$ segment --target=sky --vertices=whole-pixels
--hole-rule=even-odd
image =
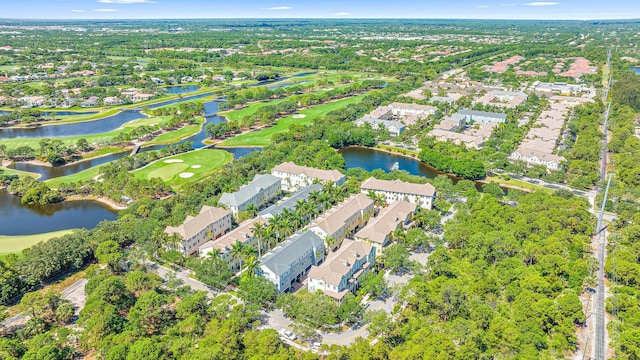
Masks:
[[[0,18],[61,19],[146,19],[209,18],[419,18],[506,19],[568,19],[575,20],[640,18],[640,0],[552,0],[546,1],[518,0],[0,0]]]

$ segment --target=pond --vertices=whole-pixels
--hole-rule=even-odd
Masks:
[[[640,74],[640,67],[631,67],[630,70],[635,72],[636,74]]]
[[[50,138],[89,135],[107,132],[115,129],[123,125],[124,123],[146,117],[139,111],[123,111],[113,115],[100,119],[88,121],[55,125],[49,125],[32,128],[6,128],[0,129],[0,139],[17,138]]]
[[[29,163],[14,163],[8,166],[9,168],[22,171],[37,173],[41,175],[38,179],[40,181],[70,175],[109,162],[117,160],[129,154],[129,151],[116,153],[72,163],[68,165],[55,167],[38,165]]]
[[[232,154],[236,160],[241,158],[252,153],[259,151],[263,150],[262,149],[261,147],[216,147],[212,149],[217,149],[226,151]]]
[[[76,201],[45,205],[23,205],[18,197],[13,196],[4,189],[0,189],[0,235],[28,235],[77,228],[94,228],[101,220],[116,220],[117,212],[100,203],[93,201]]]
[[[165,90],[165,94],[182,94],[192,92],[199,90],[199,87],[194,85],[179,85],[175,86],[172,86],[164,88]]]
[[[386,172],[393,170],[403,170],[413,175],[423,176],[429,178],[433,178],[442,173],[420,161],[416,159],[389,153],[371,148],[359,147],[349,147],[339,151],[345,160],[347,169],[359,167],[368,171],[372,171],[380,168]]]

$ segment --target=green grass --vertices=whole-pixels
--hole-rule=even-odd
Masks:
[[[219,145],[223,146],[265,146],[269,144],[273,135],[276,134],[286,132],[291,124],[308,125],[312,125],[315,119],[321,117],[334,110],[342,108],[360,102],[367,94],[360,95],[316,106],[299,111],[298,114],[306,115],[306,117],[301,119],[296,119],[291,115],[278,119],[276,125],[269,128],[259,130],[243,134],[224,141]]]
[[[552,193],[553,191],[542,186],[541,186],[516,179],[512,178],[508,180],[502,179],[498,177],[487,177],[483,180],[490,182],[495,182],[499,184],[515,186],[527,189],[534,191],[542,191],[548,193]]]
[[[21,177],[24,177],[29,176],[35,178],[41,177],[40,176],[40,174],[16,170],[3,167],[0,167],[1,173],[5,175],[17,175]]]
[[[189,125],[177,130],[162,134],[156,137],[150,141],[145,143],[144,146],[153,145],[157,145],[172,144],[178,142],[183,139],[191,136],[196,134],[200,131],[201,125],[204,120],[203,118],[197,119],[198,123],[197,125]]]
[[[39,234],[29,235],[10,236],[0,235],[0,247],[1,249],[0,256],[5,255],[5,256],[12,253],[17,253],[40,242],[46,241],[52,238],[62,236],[71,232],[73,230],[63,230],[52,232]]]
[[[89,159],[110,154],[122,152],[124,148],[118,147],[104,147],[91,152],[83,156],[83,159]]]
[[[286,98],[279,99],[265,102],[254,102],[241,109],[237,110],[227,111],[218,113],[220,115],[225,117],[231,122],[236,122],[241,121],[245,116],[250,115],[257,111],[260,108],[265,106],[274,105],[289,100]]]
[[[65,176],[51,179],[43,181],[51,188],[57,188],[61,186],[59,185],[75,182],[82,180],[87,180],[96,177],[99,173],[99,168],[105,164],[101,164],[90,168],[80,172]]]
[[[231,162],[234,157],[229,153],[222,150],[214,150],[202,149],[187,153],[181,154],[166,158],[161,159],[145,167],[134,172],[135,176],[141,179],[161,178],[166,183],[174,187],[179,187],[185,184],[197,182],[205,178],[225,164]],[[179,174],[184,172],[194,173],[191,178],[181,178]],[[182,160],[182,162],[167,163],[167,160]],[[193,168],[194,165],[200,165],[200,168]]]
[[[19,67],[14,65],[3,65],[1,66],[0,67],[0,71],[4,72],[5,71],[11,71],[19,69]]]

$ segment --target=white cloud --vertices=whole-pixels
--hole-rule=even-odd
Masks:
[[[331,14],[334,16],[344,16],[351,15],[351,13],[345,12],[338,12],[336,13]]]
[[[489,8],[489,5],[478,5],[477,8]]]
[[[266,9],[268,10],[291,10],[292,8],[293,7],[285,6],[280,6],[276,7],[272,7]]]
[[[99,12],[115,12],[119,11],[117,9],[105,8],[97,8],[99,9],[94,9],[94,11]]]
[[[538,1],[535,2],[525,3],[522,5],[529,6],[536,6],[534,7],[543,6],[553,6],[561,4],[558,2],[539,1]]]
[[[156,3],[155,1],[149,0],[97,0],[98,3],[120,4],[130,4],[149,3]]]
[[[84,11],[85,10],[73,9],[72,8],[71,12],[78,13],[83,13]]]

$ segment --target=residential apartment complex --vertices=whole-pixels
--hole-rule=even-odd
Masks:
[[[297,165],[292,162],[286,162],[273,167],[271,174],[281,179],[281,188],[283,191],[292,192],[296,191],[317,181],[323,183],[332,182],[336,185],[341,185],[345,181],[345,176],[337,170],[325,170]]]
[[[188,215],[184,223],[177,227],[167,226],[164,233],[171,235],[176,234],[180,239],[179,250],[185,255],[190,255],[196,253],[201,245],[211,239],[215,239],[219,237],[231,228],[231,212],[225,209],[207,206],[203,206],[199,214],[194,217]]]
[[[292,236],[265,255],[260,258],[260,265],[256,272],[259,276],[263,276],[270,281],[274,283],[278,292],[285,292],[291,289],[296,281],[301,281],[303,277],[307,274],[313,265],[318,265],[325,259],[324,245],[324,241],[311,231],[297,233]]]
[[[376,248],[378,254],[382,254],[382,248],[388,245],[391,240],[391,234],[398,229],[403,229],[410,224],[413,215],[416,211],[418,205],[404,201],[395,201],[388,206],[382,209],[376,217],[369,220],[368,224],[354,235],[355,239],[363,242]]]
[[[254,218],[244,221],[239,226],[228,233],[217,239],[208,241],[200,246],[198,250],[199,256],[207,256],[212,252],[217,252],[226,263],[231,270],[236,271],[240,270],[240,263],[237,257],[232,255],[231,251],[235,243],[237,242],[256,248],[260,247],[265,248],[267,244],[258,244],[258,239],[253,235],[253,230],[257,224],[265,224],[266,220],[261,217]]]
[[[386,129],[388,133],[392,136],[398,136],[406,129],[405,125],[400,122],[396,121],[381,119],[377,119],[366,117],[356,120],[355,124],[358,126],[362,126],[365,124],[370,124],[373,129]]]
[[[350,197],[343,202],[335,206],[309,225],[309,229],[323,239],[330,237],[336,241],[332,247],[338,247],[341,243],[343,239],[357,229],[365,225],[368,219],[373,215],[374,209],[374,202],[365,195],[361,193]]]
[[[360,277],[371,269],[374,264],[376,249],[371,246],[364,243],[351,240],[344,240],[344,242],[338,251],[329,254],[325,262],[318,266],[313,266],[309,272],[308,279],[308,288],[310,292],[321,291],[337,300],[341,301],[349,291],[355,291],[359,284]]]
[[[405,182],[398,180],[381,180],[370,177],[361,184],[361,190],[363,194],[373,191],[374,193],[383,195],[387,203],[404,200],[416,204],[421,207],[430,210],[432,207],[436,194],[435,188],[430,184],[417,184]]]
[[[239,212],[244,211],[251,205],[259,209],[279,195],[281,188],[281,178],[269,174],[256,174],[253,180],[248,184],[243,186],[237,191],[233,193],[223,193],[218,203],[227,205],[236,217]]]

